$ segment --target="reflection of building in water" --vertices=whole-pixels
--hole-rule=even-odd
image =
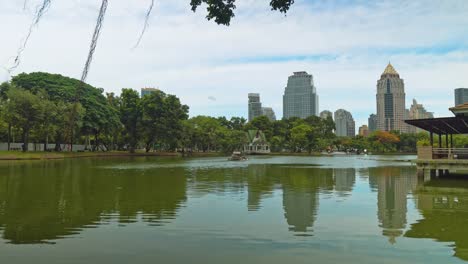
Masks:
[[[333,175],[335,183],[335,190],[339,196],[345,196],[349,195],[353,188],[355,183],[356,174],[356,170],[353,168],[349,169],[333,169]]]
[[[463,260],[468,261],[468,182],[461,180],[435,179],[418,187],[415,196],[417,206],[423,218],[415,223],[411,225],[410,229],[405,233],[405,237],[416,238],[434,239],[440,242],[451,242],[454,249],[454,255]]]
[[[402,235],[406,225],[407,203],[407,194],[416,187],[417,181],[416,173],[414,171],[403,168],[393,167],[381,167],[377,168],[369,168],[369,182],[372,188],[377,190],[378,219],[380,227],[383,228],[382,234],[388,237],[389,242],[393,244],[396,243],[396,238]]]
[[[266,195],[271,194],[274,187],[274,179],[271,174],[273,170],[270,167],[269,171],[267,165],[261,164],[263,165],[248,165],[248,176],[247,180],[248,186],[248,211],[257,211],[261,206],[261,202],[262,198]]]
[[[309,232],[315,220],[319,203],[319,189],[325,189],[329,190],[333,188],[332,170],[316,169],[304,169],[284,169],[284,175],[281,179],[283,190],[283,204],[285,212],[285,217],[289,226],[291,231],[298,232]]]

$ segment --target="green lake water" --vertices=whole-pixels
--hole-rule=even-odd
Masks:
[[[396,161],[412,159],[412,156],[344,156],[340,157],[254,157],[245,162],[230,162],[223,158],[138,158],[82,159],[40,162],[0,162],[0,263],[45,263],[49,264],[80,263],[357,263],[462,263],[468,260],[468,179],[418,178],[415,166],[408,162]]]

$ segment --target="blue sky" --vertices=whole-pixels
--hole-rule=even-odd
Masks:
[[[195,14],[190,11],[189,0],[158,0],[147,32],[138,48],[131,50],[143,25],[143,17],[150,0],[112,0],[109,4],[108,13],[88,80],[91,85],[104,88],[106,92],[119,92],[121,88],[158,87],[166,92],[178,95],[191,109],[191,115],[247,116],[247,93],[258,92],[264,105],[273,107],[278,117],[282,117],[282,95],[289,75],[296,71],[306,71],[313,74],[320,100],[320,110],[336,110],[342,107],[352,113],[358,126],[367,123],[368,114],[375,112],[376,81],[390,60],[405,82],[408,108],[414,97],[437,116],[450,115],[448,108],[453,105],[453,88],[468,86],[468,2],[464,0],[432,1],[385,0],[381,1],[298,0],[286,16],[270,10],[267,0],[237,0],[237,13],[229,28],[204,19],[205,13],[203,7]],[[48,71],[79,78],[83,66],[99,5],[96,0],[52,0],[52,5],[35,31],[22,58],[22,63],[16,72]],[[26,31],[39,0],[29,0],[27,9],[23,11],[23,1],[0,0],[0,31],[4,37],[0,43],[0,65],[6,67],[12,63],[12,59]],[[3,68],[0,72],[1,81],[9,78]]]

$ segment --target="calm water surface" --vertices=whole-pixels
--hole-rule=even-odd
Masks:
[[[415,157],[361,157],[255,157],[246,162],[229,162],[224,158],[181,159],[177,158],[89,159],[40,162],[0,162],[0,263],[225,263],[461,263],[468,259],[468,180],[417,178],[415,167],[408,162],[391,160],[407,160]]]

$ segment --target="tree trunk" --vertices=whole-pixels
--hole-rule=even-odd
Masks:
[[[7,147],[8,151],[10,151],[11,139],[11,133],[12,127],[10,123],[8,125],[8,140]]]
[[[23,133],[22,138],[23,144],[22,148],[23,152],[27,152],[28,150],[28,139],[29,141],[28,135],[28,131],[27,129],[23,129]]]

